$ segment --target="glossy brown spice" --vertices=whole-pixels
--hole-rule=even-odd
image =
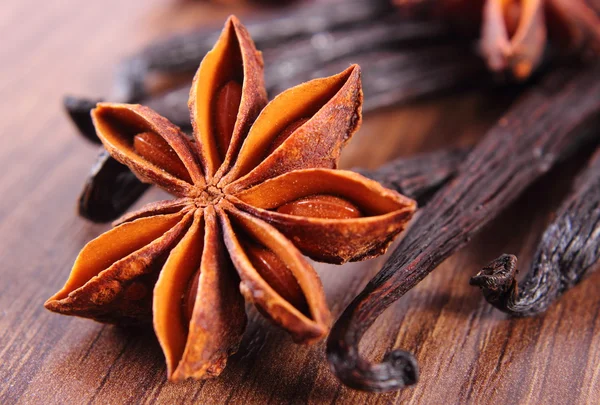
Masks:
[[[140,180],[157,185],[178,198],[174,200],[153,203],[120,219],[112,229],[88,243],[79,254],[66,285],[44,304],[52,311],[114,323],[151,322],[166,358],[168,377],[172,380],[215,377],[222,372],[229,356],[238,348],[246,323],[244,299],[254,304],[267,318],[290,333],[297,343],[313,343],[327,335],[330,315],[319,278],[303,255],[337,264],[381,255],[406,225],[416,208],[416,202],[353,172],[335,170],[342,148],[360,125],[362,98],[359,66],[353,65],[337,75],[305,83],[287,90],[268,104],[263,82],[263,61],[243,25],[231,16],[213,50],[202,61],[191,88],[189,102],[194,137],[190,140],[179,128],[149,108],[140,105],[99,103],[92,113],[95,127],[105,148],[118,161],[128,166]],[[358,207],[361,216],[341,219],[321,206],[319,218],[295,210],[281,214],[277,209],[308,197],[318,201],[334,194],[340,205]],[[304,117],[309,119],[293,130],[272,152],[266,149],[289,125]]]
[[[429,274],[445,259],[465,244],[487,223],[518,196],[529,185],[547,171],[559,160],[592,139],[597,139],[596,127],[600,118],[600,65],[581,70],[565,68],[554,73],[524,95],[470,153],[452,181],[439,191],[422,211],[382,269],[347,308],[334,326],[328,339],[327,352],[332,369],[341,381],[353,388],[372,391],[390,391],[415,383],[418,378],[417,364],[412,354],[401,350],[395,350],[387,354],[380,364],[370,363],[358,354],[359,340],[381,313]]]
[[[151,185],[139,180],[127,167],[111,157],[103,148],[91,170],[80,194],[77,206],[77,211],[79,215],[94,222],[109,222],[124,214]]]
[[[575,181],[572,192],[557,211],[556,217],[543,234],[529,271],[520,283],[516,281],[517,267],[517,258],[513,255],[505,254],[494,260],[470,280],[471,284],[481,288],[487,301],[497,308],[513,316],[533,316],[543,312],[564,293],[588,276],[600,258],[600,149],[592,158],[588,166]]]

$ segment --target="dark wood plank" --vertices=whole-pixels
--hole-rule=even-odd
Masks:
[[[119,59],[159,35],[210,20],[220,24],[229,11],[223,8],[172,1],[127,1],[107,0],[100,2],[14,0],[0,6],[0,106],[2,145],[0,152],[0,330],[0,404],[131,403],[447,403],[600,403],[600,274],[596,274],[566,295],[544,315],[533,319],[509,319],[485,303],[478,290],[467,285],[470,276],[502,251],[518,253],[525,268],[550,213],[566,190],[566,180],[555,184],[554,178],[571,176],[574,169],[568,164],[531,189],[466,248],[454,255],[380,318],[366,336],[362,349],[369,358],[378,359],[391,348],[400,347],[414,351],[421,365],[420,383],[399,393],[369,394],[351,390],[341,386],[328,370],[322,343],[311,347],[295,346],[284,333],[270,325],[249,308],[250,323],[239,353],[232,357],[225,372],[217,380],[167,383],[163,355],[150,329],[126,329],[48,313],[41,304],[62,285],[81,246],[107,228],[75,217],[74,202],[97,150],[76,137],[60,108],[60,99],[65,92],[106,95],[112,81],[112,68]],[[374,167],[392,158],[454,144],[469,144],[479,137],[504,108],[491,94],[465,94],[393,109],[368,116],[362,128],[343,155],[343,167]],[[342,266],[316,265],[324,281],[329,305],[336,316],[380,267],[385,257]],[[158,191],[152,191],[144,202],[165,197]]]

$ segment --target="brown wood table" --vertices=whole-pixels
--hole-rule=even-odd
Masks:
[[[416,354],[422,374],[417,385],[396,393],[370,394],[343,387],[328,370],[323,343],[308,347],[294,345],[286,334],[267,323],[251,309],[248,329],[239,352],[231,358],[225,372],[215,380],[167,383],[163,356],[151,330],[126,329],[50,313],[42,307],[45,300],[62,286],[81,247],[108,227],[92,224],[75,216],[75,200],[98,149],[76,136],[60,105],[63,94],[107,95],[116,61],[160,35],[209,21],[220,24],[232,9],[173,0],[105,0],[101,2],[9,0],[0,4],[0,130],[2,142],[0,157],[0,404],[240,403],[411,403],[434,404],[469,403],[600,404],[600,274],[596,274],[568,293],[544,315],[529,319],[511,319],[490,307],[468,280],[480,267],[504,251],[518,254],[525,269],[543,228],[568,187],[569,165],[564,166],[534,186],[465,248],[444,262],[439,268],[391,308],[373,326],[361,344],[365,357],[376,360],[392,348],[404,348]],[[490,94],[469,93],[427,101],[368,115],[362,128],[343,155],[343,167],[374,167],[396,156],[475,142],[506,106]],[[384,257],[343,266],[317,265],[333,315],[337,316],[380,267]],[[140,204],[160,197],[159,191],[151,191]],[[239,7],[234,11],[243,17],[250,10]]]

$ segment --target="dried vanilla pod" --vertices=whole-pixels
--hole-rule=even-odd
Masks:
[[[341,149],[361,124],[362,90],[360,68],[354,64],[338,74],[299,85],[284,92],[267,104],[262,59],[244,26],[231,16],[212,51],[207,54],[199,67],[190,91],[189,106],[193,130],[193,141],[176,126],[146,106],[127,104],[99,103],[92,113],[97,134],[110,155],[125,165],[143,181],[156,185],[176,196],[175,200],[152,203],[123,217],[110,230],[88,243],[80,252],[65,286],[45,303],[46,308],[62,314],[80,316],[111,323],[151,321],[166,358],[169,380],[210,378],[221,374],[229,355],[237,351],[246,323],[244,299],[250,301],[270,320],[287,331],[297,343],[309,343],[320,340],[328,333],[330,316],[319,277],[304,256],[335,263],[365,259],[383,253],[408,222],[416,209],[416,202],[351,171],[336,170]]]
[[[586,67],[565,67],[553,72],[523,95],[471,151],[453,178],[433,196],[379,272],[345,310],[332,329],[328,339],[327,354],[332,370],[342,382],[353,388],[379,392],[396,390],[415,383],[419,377],[416,360],[411,353],[397,349],[386,354],[380,364],[363,359],[358,350],[360,339],[381,313],[429,274],[444,260],[464,245],[487,223],[519,196],[528,185],[545,173],[558,161],[565,158],[577,150],[598,140],[597,126],[600,121],[600,64]]]
[[[63,107],[80,134],[90,141],[97,144],[101,143],[97,136],[92,122],[90,113],[97,103],[103,100],[94,100],[83,98],[79,98],[71,96],[65,96],[63,100]]]
[[[109,222],[123,214],[151,185],[141,182],[127,167],[111,157],[103,148],[98,158],[92,169],[80,195],[78,205],[78,212],[81,216],[94,222]]]
[[[586,277],[600,258],[600,148],[591,159],[588,165],[575,181],[572,191],[557,211],[556,217],[547,228],[542,236],[530,268],[523,281],[517,282],[516,278],[517,268],[517,258],[513,255],[505,254],[494,260],[470,280],[470,284],[480,287],[486,300],[496,308],[513,316],[532,316],[543,312],[563,294]]]
[[[371,52],[355,55],[351,59],[361,66],[365,66],[365,73],[363,79],[363,87],[365,94],[365,100],[364,111],[367,112],[408,102],[442,92],[457,89],[484,88],[492,86],[492,80],[484,64],[472,51],[471,46],[467,43],[457,42],[449,44],[427,46],[422,49],[408,50],[387,50]],[[293,79],[307,80],[317,75],[326,75],[333,71],[337,71],[347,61],[341,60],[327,65],[321,69],[317,69],[308,76]],[[291,80],[290,85],[295,82]]]
[[[334,30],[318,32],[310,36],[288,41],[283,45],[279,44],[263,49],[264,59],[268,62],[265,72],[267,79],[267,88],[270,94],[278,94],[279,90],[273,93],[270,88],[274,85],[282,86],[287,80],[295,80],[301,83],[301,77],[312,74],[320,66],[326,66],[329,62],[342,61],[346,66],[350,63],[356,63],[355,58],[359,55],[377,50],[385,49],[410,51],[422,48],[426,49],[435,44],[447,43],[449,31],[446,27],[436,22],[429,22],[401,20],[396,14],[373,21],[367,21],[355,26],[345,27]],[[455,43],[462,45],[466,42],[454,40]]]
[[[319,1],[300,4],[275,15],[266,17],[249,23],[247,27],[258,47],[262,50],[272,44],[284,43],[288,40],[346,26],[350,26],[382,16],[393,10],[389,0],[345,0],[343,1]],[[117,92],[116,99],[125,102],[139,102],[148,96],[145,81],[148,74],[152,72],[171,74],[177,73],[194,72],[199,62],[211,48],[219,35],[219,31],[211,28],[174,36],[148,46],[139,53],[125,60],[117,69],[116,84]]]
[[[357,172],[376,181],[385,187],[392,189],[417,201],[420,207],[424,206],[437,190],[453,177],[462,162],[468,154],[469,149],[447,149],[394,160],[374,170],[357,169]]]
[[[256,28],[265,38],[260,44],[266,62],[267,92],[272,97],[290,87],[315,77],[314,72],[334,61],[339,61],[334,70],[338,71],[352,64],[362,62],[356,57],[363,53],[384,49],[401,54],[408,60],[417,58],[411,50],[429,51],[430,45],[454,43],[461,48],[467,46],[464,39],[448,40],[448,30],[441,23],[404,20],[394,14],[390,15],[391,5],[386,1],[353,0],[343,5],[336,3],[330,4],[298,5],[299,15],[287,13],[279,19],[265,18],[256,22]],[[218,33],[212,30],[196,33],[183,34],[150,46],[125,62],[119,68],[116,80],[118,92],[111,100],[123,102],[139,102],[152,108],[182,128],[188,127],[186,107],[188,86],[172,88],[160,94],[151,93],[146,87],[145,78],[150,72],[171,75],[194,72],[198,62],[210,47]],[[432,80],[427,76],[424,83],[407,92],[408,96],[403,96],[397,87],[393,99],[400,102],[436,91],[438,85],[443,89],[456,87],[456,82],[464,84],[462,71],[457,70],[458,80],[451,74],[446,74],[438,80]],[[64,106],[77,127],[88,138],[96,138],[88,115],[82,108],[86,105],[92,108],[93,102],[84,98],[66,97]],[[462,49],[458,49],[454,59],[449,61],[434,48],[429,52],[433,59],[444,59],[441,65],[466,66],[474,61],[478,68],[481,64],[480,60],[469,50],[470,55],[465,55]],[[417,80],[421,79],[418,73],[432,67],[431,61],[425,67],[416,62],[402,67],[408,77],[415,75]],[[380,66],[376,77],[392,76],[387,83],[393,83],[402,71],[395,72],[393,61],[388,67]],[[322,14],[323,10],[327,13],[330,7],[336,12],[344,8],[339,15]],[[292,25],[278,28],[278,24],[288,23],[291,18]],[[207,46],[197,46],[198,41],[207,42]],[[473,75],[473,69],[467,69],[465,75]],[[283,35],[280,31],[297,33]],[[427,85],[427,80],[433,81],[432,85]],[[307,21],[319,22],[307,25]]]
[[[364,112],[369,112],[385,107],[396,105],[448,90],[460,88],[490,87],[492,83],[491,79],[481,59],[474,54],[468,43],[459,42],[451,44],[426,46],[422,49],[390,49],[378,51],[371,51],[350,55],[324,65],[315,64],[308,70],[294,70],[295,74],[290,76],[281,74],[278,80],[266,80],[266,87],[269,95],[274,96],[288,88],[314,78],[332,74],[354,63],[368,66],[363,78],[363,90],[367,96],[365,101]],[[178,87],[142,100],[143,104],[152,108],[186,131],[191,130],[187,109],[188,87]],[[84,137],[93,141],[99,142],[91,124],[89,112],[97,102],[83,98],[67,97],[65,101],[65,107],[70,117]],[[280,60],[272,62],[283,67],[287,61]]]

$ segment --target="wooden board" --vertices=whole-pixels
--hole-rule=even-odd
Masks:
[[[75,215],[74,206],[80,187],[98,150],[76,136],[60,106],[63,94],[107,95],[116,61],[157,36],[206,21],[221,23],[230,10],[201,4],[152,0],[87,2],[72,0],[57,1],[7,0],[0,7],[0,140],[0,341],[0,404],[230,403],[234,404],[295,403],[499,403],[503,404],[600,403],[600,273],[567,294],[542,317],[513,320],[486,305],[478,290],[468,285],[468,278],[489,260],[504,252],[517,253],[526,267],[542,229],[567,188],[570,166],[565,166],[535,186],[463,250],[454,255],[388,311],[372,326],[361,346],[369,359],[380,359],[390,348],[405,348],[415,353],[421,368],[420,383],[399,393],[371,394],[345,389],[331,374],[325,359],[323,343],[308,347],[294,345],[289,337],[263,320],[251,308],[249,326],[241,347],[218,379],[175,384],[166,382],[164,359],[151,330],[126,329],[53,314],[43,309],[43,302],[63,285],[80,247],[108,227],[88,223]],[[344,155],[343,167],[374,167],[394,157],[476,140],[504,108],[492,94],[469,94],[416,104],[370,115]],[[380,267],[384,257],[366,262],[340,266],[318,265],[333,314],[337,316]],[[143,201],[160,198],[160,193],[153,190]]]

